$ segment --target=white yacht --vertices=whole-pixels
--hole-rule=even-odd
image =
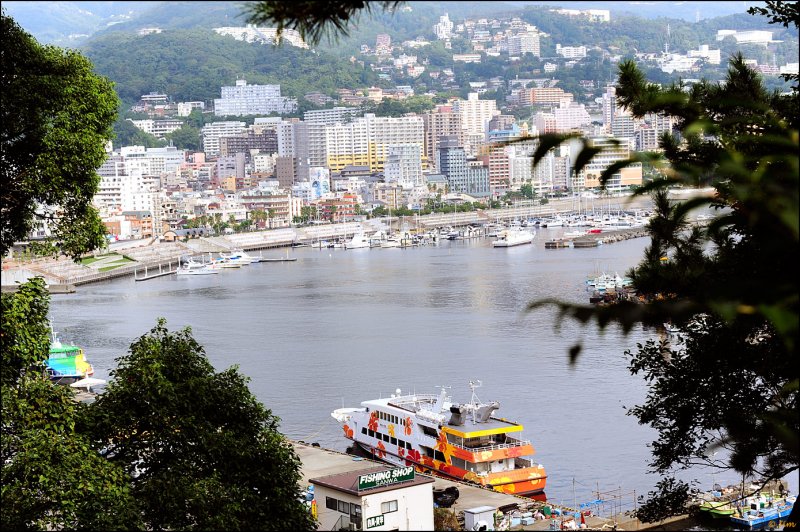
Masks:
[[[519,227],[511,227],[500,232],[498,238],[492,242],[493,247],[511,247],[526,244],[531,244],[536,234]]]
[[[216,274],[220,272],[216,269],[212,268],[209,264],[200,263],[193,260],[190,260],[182,264],[180,268],[176,272],[177,275],[201,275]]]
[[[358,233],[353,236],[351,240],[345,242],[344,247],[345,249],[349,249],[370,248],[370,239],[366,237],[363,233]]]

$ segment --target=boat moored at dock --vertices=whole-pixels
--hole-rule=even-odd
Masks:
[[[94,372],[93,366],[87,361],[82,348],[74,345],[62,344],[58,338],[56,333],[51,329],[52,338],[48,358],[46,364],[47,370],[51,380],[60,384],[69,384],[84,378],[92,376]]]
[[[788,517],[791,513],[796,500],[795,496],[788,495],[780,497],[768,496],[762,494],[755,496],[746,498],[744,507],[738,509],[730,518],[731,523],[736,526],[749,530],[760,528],[766,525],[767,528],[773,529],[777,527],[783,518]]]
[[[531,244],[536,234],[516,226],[501,231],[497,239],[492,242],[493,247],[511,247],[526,244]]]
[[[456,479],[473,482],[500,492],[518,495],[533,495],[544,491],[547,477],[544,467],[528,458],[535,453],[530,441],[517,437],[524,427],[520,424],[491,415],[499,408],[498,402],[482,403],[476,396],[475,389],[481,385],[479,381],[470,382],[472,397],[469,403],[453,404],[443,387],[439,395],[402,395],[399,390],[389,398],[363,401],[360,408],[342,408],[332,412],[332,416],[341,423],[345,436],[361,449],[377,459],[400,466],[413,465],[423,472],[432,472]]]

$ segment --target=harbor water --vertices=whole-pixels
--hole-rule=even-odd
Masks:
[[[623,509],[632,509],[634,497],[653,489],[658,477],[648,474],[649,444],[656,433],[626,414],[626,408],[642,402],[647,390],[641,377],[630,376],[624,352],[658,333],[637,328],[626,336],[615,326],[600,332],[595,325],[584,326],[569,319],[558,320],[555,306],[526,313],[529,302],[549,298],[588,305],[585,281],[589,274],[624,272],[641,260],[647,237],[592,248],[545,250],[544,242],[563,233],[561,228],[541,229],[533,244],[510,248],[492,248],[490,239],[445,241],[435,246],[400,249],[313,249],[273,250],[272,255],[297,257],[295,262],[260,263],[207,276],[169,276],[136,283],[131,277],[82,286],[75,294],[53,295],[50,315],[62,340],[83,346],[98,378],[108,379],[117,359],[162,316],[172,331],[188,325],[218,372],[236,364],[250,380],[250,390],[281,419],[281,431],[289,437],[344,451],[348,444],[330,411],[393,393],[399,387],[403,392],[436,393],[446,385],[455,403],[470,400],[469,381],[480,380],[479,399],[501,403],[497,415],[521,422],[549,476],[546,494],[552,501],[569,505],[614,495]],[[584,346],[575,367],[568,364],[568,349],[578,342]],[[710,488],[712,480],[707,472],[695,474]],[[715,482],[737,481],[718,477]]]

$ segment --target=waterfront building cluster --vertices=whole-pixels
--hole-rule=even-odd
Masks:
[[[598,55],[617,62],[621,55],[588,42],[553,42],[550,36],[517,16],[453,19],[446,13],[425,33],[412,41],[395,41],[388,33],[377,34],[374,43],[364,43],[351,61],[364,65],[386,80],[427,75],[443,89],[461,90],[453,68],[432,64],[417,50],[441,41],[454,63],[478,63],[496,57],[510,64],[531,55],[541,66],[524,79],[469,76],[469,90],[439,102],[429,111],[382,117],[368,106],[415,97],[415,85],[340,87],[335,94],[307,93],[302,100],[327,108],[308,110],[298,117],[298,99],[283,94],[281,84],[260,84],[232,78],[212,101],[176,101],[162,92],[145,93],[131,110],[149,117],[130,121],[138,128],[162,140],[183,127],[189,115],[198,112],[219,117],[200,128],[198,150],[108,145],[108,159],[98,172],[101,178],[95,203],[113,239],[160,238],[167,232],[217,223],[254,229],[286,227],[296,223],[360,221],[378,209],[381,214],[468,201],[486,205],[528,189],[537,200],[598,190],[602,171],[635,151],[657,151],[660,136],[677,126],[670,117],[651,115],[638,119],[618,103],[614,86],[598,80],[580,80],[580,90],[560,82],[559,74]],[[704,64],[721,65],[721,50],[704,43],[696,50],[669,50],[669,38],[663,51],[641,51],[636,58],[668,72],[693,72]],[[540,134],[579,133],[593,146],[605,149],[578,173],[572,171],[581,143],[566,143],[550,151],[534,168],[532,163]],[[252,43],[276,44],[277,29],[246,26],[214,28],[217,34]],[[623,193],[644,182],[642,165],[632,165],[615,173],[608,184],[609,194]],[[774,42],[770,31],[720,30],[713,38],[767,46]],[[608,10],[551,9],[552,13],[602,26],[612,20]],[[753,63],[756,68],[776,74],[797,71],[797,62],[780,67]],[[294,30],[283,30],[282,41],[296,47],[308,47]],[[39,227],[33,237],[47,235],[47,227]],[[543,42],[547,46],[553,56],[542,58]],[[491,91],[503,92],[503,100],[490,96]],[[459,38],[458,52],[450,45]]]

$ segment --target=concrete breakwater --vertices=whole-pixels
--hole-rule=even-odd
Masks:
[[[596,247],[602,244],[607,244],[630,239],[648,236],[647,230],[643,228],[633,228],[629,229],[614,230],[598,233],[588,233],[579,237],[554,239],[546,242],[545,249],[557,249],[569,247],[576,248],[581,248]]]

